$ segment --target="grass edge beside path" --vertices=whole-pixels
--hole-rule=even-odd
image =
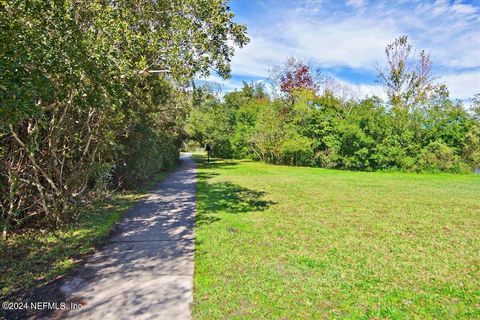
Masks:
[[[126,211],[131,208],[147,195],[150,191],[177,167],[156,173],[145,186],[132,190],[115,192],[108,198],[95,201],[85,206],[79,220],[73,224],[56,230],[26,230],[22,233],[10,235],[6,242],[0,240],[0,301],[11,301],[28,298],[33,292],[59,278],[63,277],[77,268],[86,256],[94,253],[98,247],[105,243],[117,223]]]

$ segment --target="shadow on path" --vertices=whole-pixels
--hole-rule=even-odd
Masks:
[[[59,312],[49,318],[63,319],[190,319],[193,287],[194,233],[196,198],[196,177],[195,162],[183,155],[181,166],[157,186],[146,199],[140,202],[125,214],[117,226],[116,231],[103,248],[88,259],[84,266],[78,270],[77,274],[66,279],[61,287],[65,300],[83,304],[82,311],[72,310],[68,312]]]

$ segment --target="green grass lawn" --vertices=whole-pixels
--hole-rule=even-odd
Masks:
[[[165,172],[159,172],[142,188],[134,191],[118,192],[114,193],[111,198],[95,202],[85,206],[79,220],[75,224],[56,230],[24,230],[20,233],[10,235],[6,242],[0,239],[0,301],[18,299],[25,302],[34,289],[44,285],[56,277],[61,276],[74,269],[85,255],[93,253],[96,246],[103,243],[107,238],[114,224],[121,218],[122,214],[139,200],[146,195],[147,191],[168,174]]]
[[[428,175],[393,173],[368,173],[270,165],[251,161],[215,161],[208,165],[201,156],[195,156],[199,163],[198,208],[196,230],[194,317],[198,319],[229,318],[275,318],[292,319],[326,318],[393,319],[428,318],[480,318],[480,175]]]

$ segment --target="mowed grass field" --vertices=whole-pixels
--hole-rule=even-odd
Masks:
[[[196,319],[234,318],[243,319],[274,318],[290,319],[333,318],[371,319],[452,318],[480,318],[480,175],[428,175],[393,173],[371,173],[279,166],[249,161],[216,160],[209,164],[199,155],[193,158],[199,163],[199,170],[193,314]]]

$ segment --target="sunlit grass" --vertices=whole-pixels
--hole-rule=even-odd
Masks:
[[[228,318],[366,318],[480,318],[480,177],[472,175],[427,175],[392,173],[368,173],[267,165],[259,162],[241,161],[215,161],[208,166],[198,154],[195,158],[199,162],[198,207],[196,231],[194,314],[197,319]]]

